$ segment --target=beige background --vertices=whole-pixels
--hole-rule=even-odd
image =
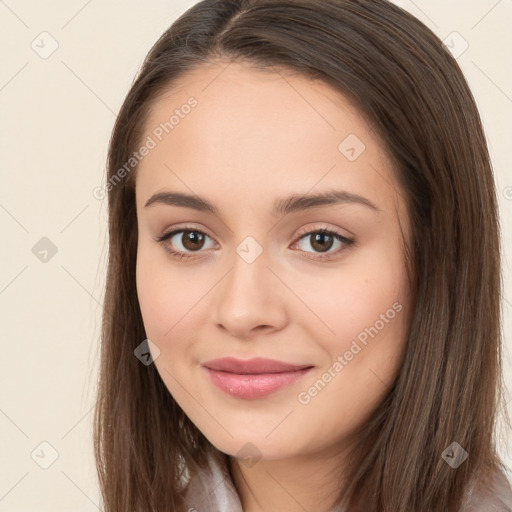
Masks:
[[[55,0],[47,2],[0,0],[0,46],[3,51],[0,72],[0,147],[1,151],[0,224],[2,231],[2,264],[0,268],[0,307],[3,323],[0,398],[0,512],[98,511],[99,498],[91,442],[92,409],[94,405],[98,341],[106,265],[106,201],[95,200],[91,191],[103,182],[107,145],[115,117],[141,61],[161,33],[195,1]],[[512,75],[510,63],[512,0],[477,0],[466,2],[439,0],[405,0],[398,3],[431,27],[443,40],[449,36],[454,42],[454,51],[463,51],[465,39],[470,47],[458,57],[480,108],[488,137],[498,185],[503,228],[505,296],[504,300],[506,381],[511,398],[512,288],[510,262],[512,254],[512,183],[510,137],[512,110]],[[32,252],[35,245],[46,236],[58,251],[43,262]],[[512,440],[500,447],[505,461],[512,467]],[[46,59],[39,55],[58,43],[58,49]],[[507,408],[512,415],[512,401]]]

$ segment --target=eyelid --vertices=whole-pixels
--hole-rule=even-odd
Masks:
[[[171,237],[176,234],[183,231],[191,231],[203,234],[214,240],[216,239],[208,233],[205,229],[196,226],[188,225],[180,226],[182,225],[177,225],[168,230],[164,231],[162,235],[154,238],[155,240],[160,242]]]
[[[355,235],[350,233],[345,235],[339,232],[339,228],[332,228],[323,223],[320,226],[316,225],[311,226],[310,224],[300,229],[298,233],[295,235],[297,240],[313,232],[324,231],[328,231],[337,234],[342,238],[349,239]],[[194,231],[206,235],[215,241],[215,238],[207,232],[204,228],[186,224],[182,226],[180,225],[174,226],[170,229],[166,231],[160,236],[153,238],[157,241],[160,241],[164,238],[182,231]]]
[[[347,235],[342,234],[340,228],[330,227],[324,223],[320,223],[320,225],[308,225],[300,229],[296,236],[300,239],[301,238],[306,235],[317,232],[327,232],[335,234],[344,239],[349,240],[355,236],[351,234],[345,234]]]
[[[309,225],[301,228],[295,236],[294,241],[291,246],[292,248],[303,239],[315,233],[323,232],[330,234],[338,240],[343,243],[345,247],[332,252],[320,253],[311,253],[308,251],[298,251],[308,254],[316,254],[315,258],[306,256],[305,257],[314,261],[320,261],[324,259],[331,259],[336,257],[339,253],[343,252],[357,243],[352,236],[346,236],[339,232],[339,228],[330,228],[324,223],[320,226],[313,226]],[[177,234],[186,231],[190,231],[202,234],[210,238],[216,243],[215,238],[210,235],[202,228],[190,225],[182,226],[178,225],[165,232],[160,236],[154,238],[157,242],[165,244],[165,242],[172,238]],[[166,247],[166,250],[173,256],[183,259],[196,258],[196,254],[200,257],[201,253],[206,251],[187,252],[179,251]]]

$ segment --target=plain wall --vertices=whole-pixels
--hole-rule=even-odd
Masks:
[[[99,495],[92,448],[92,412],[95,400],[102,298],[106,272],[107,237],[106,200],[96,200],[92,190],[104,182],[107,147],[116,114],[144,57],[161,33],[195,1],[59,0],[44,2],[7,0],[0,3],[0,46],[3,52],[0,73],[0,224],[2,231],[2,263],[0,267],[0,306],[3,324],[0,399],[0,441],[2,448],[0,474],[0,512],[92,512],[98,510]],[[490,147],[500,200],[504,254],[504,281],[505,377],[510,396],[512,381],[510,358],[512,343],[512,288],[510,264],[512,253],[512,154],[510,144],[512,109],[512,75],[510,62],[512,5],[511,1],[482,0],[463,2],[439,0],[407,0],[399,3],[461,52],[465,40],[469,46],[458,58],[481,111]],[[507,465],[512,466],[511,441],[500,448]],[[50,56],[46,55],[57,41],[59,47]],[[512,415],[512,400],[507,407]]]

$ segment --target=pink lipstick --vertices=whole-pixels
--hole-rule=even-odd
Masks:
[[[244,361],[228,357],[209,361],[203,364],[213,384],[231,396],[247,399],[256,399],[268,395],[296,382],[305,376],[313,367],[312,365],[299,365],[263,358],[257,358]]]

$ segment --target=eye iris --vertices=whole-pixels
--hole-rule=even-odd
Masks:
[[[313,240],[312,245],[315,249],[315,250],[324,251],[328,251],[332,246],[333,240],[333,236],[326,233],[317,233],[313,236]],[[327,243],[328,247],[324,246],[326,237],[329,241]],[[317,248],[316,244],[318,243],[320,244]]]
[[[182,237],[182,242],[184,246],[187,250],[196,250],[201,248],[204,243],[204,237],[202,234],[195,231],[184,231]]]

